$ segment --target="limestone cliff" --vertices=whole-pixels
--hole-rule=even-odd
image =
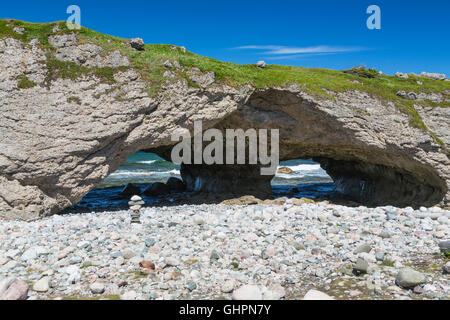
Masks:
[[[56,213],[80,201],[91,189],[119,167],[127,157],[139,150],[168,150],[173,143],[169,139],[176,128],[193,129],[194,120],[203,120],[203,128],[280,128],[280,156],[282,160],[315,157],[335,180],[338,188],[357,199],[370,205],[391,204],[400,206],[437,205],[448,206],[450,202],[450,162],[446,148],[450,141],[448,129],[450,82],[421,78],[420,85],[411,77],[407,80],[386,76],[371,79],[337,71],[271,66],[261,69],[255,66],[239,66],[197,56],[180,47],[161,45],[145,45],[142,52],[131,47],[128,40],[105,36],[86,29],[72,33],[61,23],[36,25],[0,19],[0,218],[31,220]],[[400,89],[439,96],[438,101],[424,100],[411,101],[397,96],[396,92]],[[13,29],[18,26],[24,29],[18,33]]]

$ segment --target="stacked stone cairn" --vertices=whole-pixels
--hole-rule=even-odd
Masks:
[[[132,225],[134,223],[139,224],[141,223],[140,218],[140,210],[145,203],[140,196],[134,195],[128,203],[132,212],[131,215],[131,221]]]

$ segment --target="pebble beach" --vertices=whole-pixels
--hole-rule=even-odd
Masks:
[[[268,300],[291,299],[394,299],[398,300],[421,299],[449,300],[450,296],[449,258],[450,212],[436,207],[419,209],[386,207],[373,208],[340,206],[324,202],[295,205],[289,198],[283,205],[185,205],[155,208],[145,207],[141,209],[140,224],[130,224],[130,210],[57,215],[33,222],[0,221],[0,295],[25,295],[28,300],[47,299],[55,300],[80,299],[164,300],[183,299],[259,299]]]

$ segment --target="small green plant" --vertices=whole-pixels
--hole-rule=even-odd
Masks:
[[[184,264],[190,266],[195,264],[199,262],[198,261],[197,259],[192,259],[185,261]]]
[[[83,263],[83,264],[80,268],[80,269],[84,269],[92,266],[94,265],[90,262],[87,262]]]
[[[239,271],[243,269],[241,268],[239,268],[239,263],[236,262],[232,262],[231,264],[231,268],[235,270],[235,271]]]
[[[140,272],[142,271],[134,270],[136,271],[130,271],[129,273],[133,278],[134,280],[139,279],[143,279],[148,278],[148,275],[144,273]]]
[[[30,80],[24,75],[18,78],[19,80],[18,84],[18,88],[22,89],[26,89],[35,87],[37,84],[34,82]]]
[[[79,105],[83,104],[82,103],[80,98],[75,96],[72,96],[70,97],[66,100],[70,103],[75,103]]]
[[[379,72],[375,69],[371,68],[367,69],[363,66],[359,67],[354,67],[348,70],[345,70],[342,72],[358,76],[371,79],[380,76]]]
[[[392,267],[394,266],[394,261],[388,260],[384,260],[382,263],[383,266]]]

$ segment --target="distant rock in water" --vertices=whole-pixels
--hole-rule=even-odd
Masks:
[[[287,167],[282,167],[278,169],[277,172],[279,174],[292,174],[293,172],[293,170]]]

